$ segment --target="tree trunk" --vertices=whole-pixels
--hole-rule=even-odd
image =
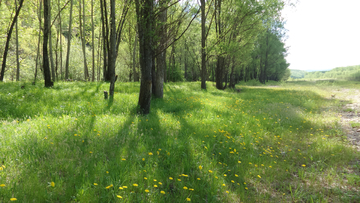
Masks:
[[[73,4],[73,0],[71,0],[70,9],[69,25],[68,40],[67,52],[65,68],[65,80],[68,79],[69,75],[69,60],[70,54],[71,38],[71,34],[72,20]]]
[[[63,59],[62,54],[63,50],[62,39],[62,22],[60,10],[60,0],[58,0],[59,17],[59,36],[60,40],[59,38],[60,42],[60,78],[62,81],[63,77],[63,71],[62,67],[63,69],[62,65]]]
[[[135,0],[136,6],[137,20],[139,33],[140,55],[141,80],[139,99],[138,103],[139,107],[139,113],[145,115],[150,113],[151,96],[152,84],[152,76],[151,70],[153,61],[152,60],[153,53],[152,44],[153,20],[153,0],[142,0],[140,4],[140,0]]]
[[[138,82],[139,81],[139,77],[137,72],[136,69],[137,64],[136,61],[136,47],[138,43],[138,36],[136,33],[135,38],[135,39],[134,43],[132,56],[133,64],[132,63],[133,67],[133,74],[134,82]]]
[[[86,56],[85,39],[85,12],[85,6],[84,2],[82,3],[83,0],[80,0],[79,3],[79,18],[80,30],[79,28],[81,42],[82,46],[83,57],[84,67],[84,77],[85,81],[87,81],[89,77],[88,69],[86,60]],[[83,8],[83,14],[82,11],[82,6]],[[82,18],[83,16],[83,20]]]
[[[101,15],[102,29],[103,48],[103,77],[104,81],[111,81],[111,78],[107,77],[109,76],[108,71],[108,52],[109,48],[108,35],[109,31],[108,27],[107,14],[107,10],[106,1],[104,0],[100,0]]]
[[[52,34],[50,25],[51,21],[51,0],[49,3],[49,12],[48,10],[49,14],[48,16],[49,20],[49,31],[48,29],[49,35],[49,51],[51,72],[52,81],[55,81],[56,79],[55,68],[53,56],[52,47]]]
[[[94,0],[91,0],[91,17],[92,33],[92,82],[96,81],[95,80],[95,53],[94,36],[94,22],[93,18],[94,12]]]
[[[110,19],[111,17],[110,26],[110,51],[109,62],[108,73],[111,78],[110,90],[109,92],[110,98],[113,98],[114,94],[114,87],[116,79],[115,72],[116,52],[116,33],[115,14],[115,0],[111,0],[110,3],[111,3],[110,8]]]
[[[41,9],[42,7],[41,0],[39,0],[39,6],[40,4],[38,13],[39,27],[39,31],[37,51],[36,59],[35,72],[34,79],[34,83],[36,83],[37,76],[38,62],[40,53],[40,49],[41,35],[41,26],[42,22],[41,18],[42,20],[41,13],[42,15]]]
[[[43,43],[43,68],[45,84],[45,87],[51,87],[53,86],[53,82],[51,80],[51,76],[49,64],[48,48],[47,47],[49,39],[49,38],[50,18],[49,13],[50,0],[44,0],[44,24]]]
[[[20,2],[19,6],[16,11],[16,13],[12,22],[10,26],[9,30],[7,34],[7,37],[5,45],[3,57],[3,61],[1,70],[0,75],[0,79],[1,83],[3,80],[6,66],[7,52],[8,54],[9,45],[13,28],[20,12],[21,8],[23,4],[24,0],[20,0]]]
[[[18,38],[18,20],[16,20],[16,66],[17,64],[16,73],[16,81],[19,81],[20,69],[19,58],[19,54],[18,45],[19,47]],[[17,9],[17,0],[15,0],[15,6]]]
[[[167,29],[166,25],[167,19],[167,8],[166,10],[168,0],[160,0],[159,3],[160,10],[164,10],[158,15],[159,29],[158,27],[159,31],[158,33],[159,43],[158,50],[162,50],[162,52],[157,54],[156,61],[156,72],[157,73],[153,72],[153,75],[157,76],[155,77],[155,81],[153,81],[153,93],[155,97],[159,98],[163,98],[163,91],[164,75],[166,67],[166,51],[165,47],[167,46]]]
[[[205,0],[200,0],[201,3],[200,7],[201,5],[201,89],[206,89],[206,78],[207,74],[206,65],[206,49],[205,51],[206,45],[206,30],[205,25],[206,21],[205,14]]]

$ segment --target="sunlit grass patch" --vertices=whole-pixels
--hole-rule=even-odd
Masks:
[[[200,83],[169,83],[165,85],[164,99],[152,99],[151,114],[142,117],[136,113],[139,85],[135,83],[116,83],[114,101],[104,100],[103,91],[108,89],[108,83],[63,83],[59,82],[53,89],[44,89],[39,84],[22,90],[16,83],[0,83],[0,124],[0,202],[6,202],[15,197],[20,202],[57,202],[186,202],[235,202],[302,201],[357,200],[354,191],[359,189],[358,180],[359,174],[349,172],[349,164],[360,157],[340,139],[343,133],[338,125],[339,119],[330,107],[337,105],[336,101],[323,97],[308,86],[297,87],[284,84],[274,88],[263,86],[241,86],[242,92],[218,91],[210,82],[207,91],[200,90]]]

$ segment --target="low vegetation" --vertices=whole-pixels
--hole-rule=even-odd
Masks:
[[[35,85],[20,83],[0,83],[0,202],[14,201],[23,202],[245,202],[360,202],[359,154],[348,143],[339,123],[338,108],[347,102],[330,98],[328,90],[343,86],[354,87],[354,83],[336,82],[333,86],[323,83],[293,82],[254,86],[244,83],[236,87],[242,91],[218,91],[210,81],[207,92],[200,90],[200,83],[167,83],[164,88],[164,99],[152,99],[150,115],[142,116],[136,114],[139,88],[139,83],[116,83],[114,100],[104,100],[103,91],[108,89],[109,83],[57,82],[52,89],[44,89],[43,84]]]
[[[308,72],[300,70],[290,70],[291,72],[291,78],[294,79],[308,79],[312,80],[321,79],[329,79],[350,80],[360,81],[360,65],[355,66],[339,67],[338,67],[328,71],[320,71]]]

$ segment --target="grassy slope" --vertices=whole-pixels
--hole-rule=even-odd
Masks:
[[[151,113],[144,117],[136,114],[139,85],[134,83],[117,83],[114,102],[104,100],[102,91],[108,89],[108,83],[56,83],[54,89],[44,89],[39,85],[35,86],[27,85],[25,89],[20,89],[20,83],[0,83],[0,202],[7,202],[16,197],[19,202],[185,202],[279,202],[298,201],[302,202],[359,201],[359,176],[347,171],[360,169],[360,165],[348,166],[359,157],[352,148],[345,146],[342,132],[338,124],[339,118],[329,107],[340,105],[340,101],[325,99],[327,92],[323,87],[307,83],[291,83],[281,87],[258,87],[242,86],[242,92],[218,91],[208,82],[209,91],[200,91],[200,83],[166,83],[164,99],[153,99]]]

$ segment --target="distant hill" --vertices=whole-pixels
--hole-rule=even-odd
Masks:
[[[357,66],[338,67],[330,70],[316,71],[310,71],[296,70],[290,69],[291,73],[290,77],[294,79],[333,79],[354,80],[360,80],[360,65],[355,65]]]
[[[294,79],[300,79],[304,78],[307,73],[307,71],[300,70],[290,69],[291,74],[290,77]]]
[[[334,79],[353,80],[360,80],[360,65],[356,65],[358,66],[339,67],[333,69],[329,71],[321,71],[309,72],[305,74],[304,79]]]

